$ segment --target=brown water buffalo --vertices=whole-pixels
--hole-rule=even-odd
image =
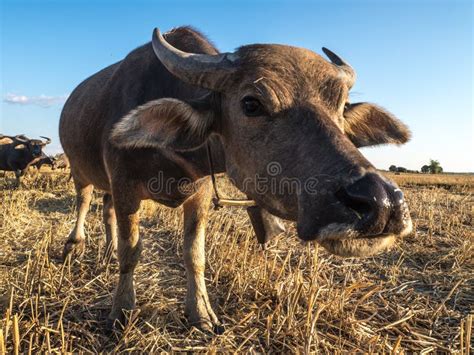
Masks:
[[[51,142],[50,138],[42,137],[45,141],[37,139],[30,139],[24,135],[10,136],[0,135],[0,170],[7,171],[11,171],[15,172],[16,180],[16,184],[20,186],[20,178],[24,175],[31,163],[32,163],[43,155],[42,148]]]
[[[120,275],[109,320],[123,319],[123,310],[135,307],[133,276],[142,248],[139,232],[139,209],[141,200],[150,199],[171,207],[184,206],[184,259],[187,277],[186,313],[191,323],[208,330],[219,323],[209,301],[204,280],[205,257],[204,238],[206,222],[212,191],[208,177],[210,172],[205,145],[210,147],[216,172],[226,172],[236,186],[272,215],[297,222],[298,237],[306,241],[316,241],[333,253],[345,256],[365,256],[374,254],[390,246],[396,238],[411,232],[411,221],[403,195],[394,183],[380,175],[356,148],[387,143],[403,144],[410,138],[407,127],[382,108],[368,103],[348,103],[348,94],[355,80],[354,70],[333,52],[323,48],[330,62],[310,50],[283,45],[257,44],[240,47],[234,53],[219,53],[202,34],[188,27],[181,27],[162,35],[155,29],[152,42],[135,49],[121,61],[104,69],[82,82],[70,96],[62,112],[59,131],[64,152],[68,155],[77,192],[78,220],[64,248],[64,255],[84,244],[84,221],[94,186],[104,191],[104,217],[108,246],[114,246],[118,229],[118,255]],[[193,182],[200,182],[195,189],[184,189]]]

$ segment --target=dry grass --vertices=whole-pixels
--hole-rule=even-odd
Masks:
[[[468,188],[474,188],[474,174],[427,174],[405,173],[396,173],[384,172],[384,174],[397,182],[400,186],[427,187],[441,187],[445,189],[457,189],[465,187]]]
[[[171,351],[228,352],[392,352],[414,351],[422,353],[438,351],[467,353],[471,345],[474,296],[473,191],[471,184],[458,184],[449,190],[417,182],[414,188],[406,175],[395,176],[405,188],[417,232],[398,243],[394,249],[379,257],[367,259],[342,259],[330,255],[320,247],[299,245],[293,226],[266,251],[259,250],[243,209],[228,209],[213,211],[208,228],[207,250],[208,266],[207,273],[209,293],[215,310],[227,328],[223,335],[212,336],[187,327],[183,317],[183,301],[185,293],[185,278],[182,260],[182,218],[180,209],[171,210],[152,203],[143,203],[141,229],[145,247],[136,275],[138,309],[130,314],[130,322],[122,333],[107,334],[103,329],[117,278],[117,264],[101,260],[105,230],[101,223],[101,199],[97,193],[86,224],[88,233],[87,250],[83,259],[62,265],[59,258],[63,243],[74,222],[72,183],[67,183],[67,175],[42,174],[26,179],[24,188],[11,190],[0,178],[0,350],[27,352]]]

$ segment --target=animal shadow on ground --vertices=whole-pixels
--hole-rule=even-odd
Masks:
[[[35,201],[34,208],[40,212],[45,213],[51,213],[53,212],[65,214],[70,214],[72,209],[74,209],[75,198],[69,194],[68,195],[58,196],[54,195],[40,198]]]

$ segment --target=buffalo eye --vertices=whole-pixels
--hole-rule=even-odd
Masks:
[[[250,96],[247,96],[242,99],[241,103],[242,109],[245,115],[249,117],[253,117],[260,116],[264,114],[264,110],[263,106],[258,99],[255,98]]]

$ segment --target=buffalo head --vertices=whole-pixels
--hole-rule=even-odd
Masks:
[[[411,219],[402,193],[394,183],[380,175],[359,151],[359,147],[390,143],[401,144],[408,141],[410,134],[406,126],[383,108],[369,103],[350,103],[348,97],[356,76],[352,67],[337,55],[327,49],[323,49],[330,62],[310,50],[282,45],[258,44],[241,47],[234,52],[212,55],[185,53],[168,44],[159,31],[155,29],[152,44],[156,55],[163,65],[180,80],[210,90],[208,94],[198,100],[181,101],[174,98],[165,98],[149,102],[133,110],[116,125],[112,133],[112,142],[123,147],[153,147],[180,150],[194,149],[202,145],[211,134],[217,134],[223,142],[226,156],[227,172],[237,187],[274,215],[297,222],[298,237],[306,241],[315,240],[331,252],[342,256],[365,256],[374,254],[391,245],[397,236],[403,236],[411,231]]]
[[[15,149],[19,149],[24,150],[27,154],[33,158],[39,158],[42,154],[42,148],[51,142],[51,138],[39,136],[45,140],[35,139],[31,139],[22,134],[23,135],[17,135],[13,137],[9,136],[8,138],[12,141],[11,143]]]

